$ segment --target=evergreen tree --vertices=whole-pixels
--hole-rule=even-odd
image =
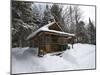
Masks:
[[[49,21],[53,21],[54,18],[53,17],[51,14],[51,13],[50,9],[48,5],[46,5],[46,8],[43,14],[42,22],[41,26],[48,24]]]
[[[94,44],[96,44],[96,30],[92,22],[91,23],[91,19],[89,17],[89,22],[87,30],[88,30],[88,35],[89,43]]]
[[[13,37],[12,41],[12,45],[13,47],[16,46],[21,46],[19,47],[26,46],[28,44],[26,40],[26,37],[35,29],[36,29],[34,25],[35,25],[34,22],[34,18],[35,18],[33,14],[32,15],[32,11],[31,7],[33,3],[31,2],[17,1],[12,1],[12,9],[11,7],[12,11],[12,23],[11,27],[12,31],[12,39]]]
[[[65,31],[65,27],[64,18],[62,16],[62,7],[56,4],[53,4],[51,8],[51,13],[54,17],[54,18],[58,24],[59,24],[63,31]]]
[[[41,27],[42,19],[42,15],[41,17],[42,12],[41,14],[41,9],[38,3],[36,6],[35,3],[32,7],[32,12],[34,16],[34,23],[36,24],[37,28],[36,29]]]
[[[77,38],[77,42],[86,43],[88,39],[87,36],[85,26],[84,28],[85,23],[82,21],[80,21],[77,25],[78,29],[77,27],[76,33],[77,32],[76,36]]]

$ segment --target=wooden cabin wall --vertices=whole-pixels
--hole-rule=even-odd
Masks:
[[[68,44],[68,42],[72,42],[72,39],[68,39],[68,37],[64,37],[63,35],[63,37],[61,36],[48,34],[44,32],[43,32],[37,36],[34,40],[35,45],[39,47],[39,51],[41,51],[41,50],[45,53],[47,53],[56,52],[61,50],[62,52],[63,48],[62,49],[63,46]],[[59,48],[60,47],[62,48]]]
[[[58,47],[59,47],[58,44],[53,43],[52,42],[51,47],[52,52],[55,52],[59,50]]]
[[[39,50],[43,50],[44,53],[48,53],[52,52],[51,45],[51,35],[48,35],[44,33],[43,33],[39,35]]]
[[[30,40],[30,47],[32,47],[37,48],[38,46],[39,40],[38,42],[38,37],[36,38],[34,38]]]
[[[44,46],[45,48],[44,49],[45,53],[46,51],[47,53],[60,51],[60,48],[58,48],[62,45],[66,45],[68,40],[64,37],[57,36],[55,35],[45,34],[44,39],[45,39],[44,42],[45,43]]]
[[[45,40],[44,39],[45,44],[45,48],[47,53],[51,52],[51,35],[46,35],[46,33],[44,38]]]
[[[51,36],[52,42],[51,47],[52,51],[55,51],[53,52],[60,50],[58,49],[59,45],[58,40],[59,37],[55,35],[53,35]]]
[[[58,40],[57,36],[47,34],[46,33],[45,38],[44,42],[45,40],[45,45],[46,51],[47,53],[52,52],[54,52],[58,51],[58,47],[57,38]]]
[[[58,50],[57,37],[52,37],[52,35],[46,34],[42,34],[39,38],[39,50],[43,50],[45,52],[43,53],[47,53],[56,52]]]
[[[63,37],[59,37],[58,40],[58,42],[60,45],[64,45],[68,43],[68,40],[67,39]]]

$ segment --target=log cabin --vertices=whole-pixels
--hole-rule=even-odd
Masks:
[[[27,38],[28,42],[29,40],[30,42],[31,47],[36,47],[40,50],[38,50],[38,55],[43,54],[56,52],[60,52],[66,50],[66,49],[68,45],[66,44],[70,43],[73,44],[74,43],[74,39],[75,35],[73,34],[68,33],[64,32],[60,26],[59,24],[58,26],[58,23],[54,21],[55,22],[48,23],[50,24],[45,25],[29,35]]]

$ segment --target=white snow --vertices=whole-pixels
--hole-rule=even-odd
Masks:
[[[23,73],[38,72],[53,71],[71,70],[84,69],[94,69],[95,67],[95,45],[86,44],[82,44],[79,43],[75,44],[74,45],[74,49],[71,48],[70,50],[67,50],[61,55],[62,57],[54,55],[51,55],[52,53],[47,54],[42,57],[38,57],[37,55],[38,51],[38,48],[28,48],[30,47],[22,48],[12,48],[12,72],[13,74],[18,73]]]
[[[27,37],[27,40],[33,37],[38,33],[41,31],[53,32],[54,33],[66,35],[73,36],[75,36],[75,34],[72,34],[64,32],[54,30],[50,30],[49,27],[50,26],[54,24],[55,23],[57,22],[52,22],[40,28],[31,34]]]

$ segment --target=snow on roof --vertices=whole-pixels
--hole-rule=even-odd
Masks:
[[[75,34],[72,34],[64,32],[54,30],[50,30],[49,27],[50,26],[54,24],[55,23],[57,22],[52,22],[40,28],[28,36],[26,40],[28,40],[33,37],[38,33],[42,31],[53,32],[54,33],[66,35],[73,36],[75,36]]]

